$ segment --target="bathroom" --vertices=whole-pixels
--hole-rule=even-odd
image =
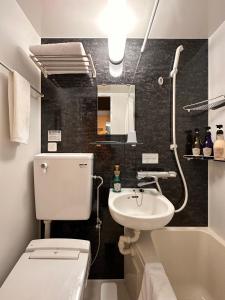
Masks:
[[[2,0],[0,4],[0,172],[1,199],[0,204],[0,300],[25,299],[144,300],[225,300],[225,205],[224,201],[225,165],[224,158],[216,159],[216,125],[225,125],[224,57],[225,45],[225,0],[219,0],[72,0]],[[143,218],[119,219],[119,215],[113,206],[113,200],[130,200],[121,207],[128,214],[133,202],[136,212],[146,205],[159,205],[163,200],[172,211],[163,224],[153,226],[154,217],[148,215],[147,208]],[[203,142],[207,126],[211,127],[214,153],[193,155],[193,144],[189,145],[187,133],[193,130],[191,140],[197,141],[195,129],[199,129]],[[66,212],[72,216],[64,216],[54,217],[56,199],[66,201],[72,189],[77,197]],[[45,69],[37,60],[43,55],[34,51],[43,51],[45,45],[50,48],[58,47]],[[68,53],[64,53],[62,61],[58,62],[58,70],[53,66],[60,56],[57,51],[68,51],[79,44],[82,55],[71,62]],[[40,195],[49,197],[48,211],[53,216],[41,217]],[[78,171],[72,179],[70,159],[80,161],[80,170],[89,172],[86,178]],[[12,117],[18,120],[19,132],[25,140],[12,140]],[[51,171],[51,162],[64,161],[49,180],[40,181],[39,177],[47,178]],[[89,201],[86,208],[88,212],[80,218],[79,213],[84,205],[84,199]],[[102,104],[102,100],[111,100],[116,93],[117,107],[112,103]],[[17,114],[12,115],[12,98],[17,100]],[[76,265],[83,256],[86,264],[83,268]],[[104,130],[100,124],[106,111],[107,117]],[[62,257],[52,259],[51,255],[57,250]],[[24,269],[24,263],[29,256],[30,269]],[[120,193],[112,191],[119,182]],[[74,182],[67,188],[66,178]],[[17,76],[19,83],[15,83],[13,73]],[[147,221],[151,222],[152,227],[144,226]],[[135,220],[136,226],[126,224]],[[124,108],[122,94],[127,102]],[[57,263],[67,267],[57,268]],[[34,249],[36,242],[42,244]],[[56,196],[63,191],[62,198]],[[74,250],[70,257],[69,248]],[[113,108],[115,120],[113,128]]]

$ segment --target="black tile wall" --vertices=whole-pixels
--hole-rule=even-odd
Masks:
[[[208,40],[149,40],[142,58],[134,81],[136,96],[136,127],[138,140],[144,144],[133,148],[127,145],[105,146],[98,147],[89,144],[97,139],[96,133],[97,123],[96,115],[97,103],[97,84],[131,83],[142,42],[138,39],[128,39],[126,47],[123,75],[119,78],[112,78],[109,73],[108,64],[107,39],[43,39],[41,43],[47,43],[73,41],[81,41],[87,53],[91,53],[97,72],[96,80],[84,75],[58,75],[52,76],[48,79],[42,79],[42,90],[45,95],[45,99],[42,103],[42,152],[47,152],[47,131],[53,129],[62,129],[62,141],[59,145],[58,152],[93,152],[95,156],[94,165],[94,173],[104,178],[104,185],[101,191],[101,216],[103,221],[100,253],[90,272],[90,278],[123,278],[123,258],[119,253],[117,245],[118,239],[123,232],[123,228],[114,222],[110,216],[107,205],[108,193],[111,184],[113,165],[120,163],[122,172],[122,183],[124,187],[134,187],[137,183],[135,178],[137,169],[146,169],[146,165],[142,165],[141,158],[142,153],[159,153],[159,165],[147,165],[148,169],[173,170],[177,171],[175,160],[170,149],[171,125],[171,82],[168,78],[173,62],[176,47],[183,43],[184,49],[181,55],[177,80],[177,139],[182,166],[187,180],[189,191],[189,200],[186,208],[181,213],[176,214],[169,225],[174,226],[207,226],[208,199],[207,188],[208,183],[207,172],[207,162],[201,161],[193,161],[189,162],[182,158],[185,147],[185,130],[192,129],[198,127],[202,130],[207,124],[208,117],[207,113],[187,113],[181,108],[186,104],[192,103],[197,99],[206,99],[208,94]],[[96,203],[95,198],[96,184],[93,190],[93,212],[90,220],[82,222],[53,222],[52,237],[60,237],[83,238],[91,241],[93,256],[97,248],[98,235],[95,226],[95,219]],[[162,180],[161,184],[164,193],[172,202],[176,208],[182,206],[183,196],[183,188],[179,175],[176,179]],[[163,86],[159,86],[157,82],[159,75],[167,78]]]

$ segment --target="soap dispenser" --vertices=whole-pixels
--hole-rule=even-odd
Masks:
[[[223,130],[223,125],[216,125],[217,129],[216,136],[216,140],[214,144],[214,158],[217,160],[224,160],[225,156],[225,144]]]
[[[121,192],[121,186],[120,171],[120,167],[119,165],[115,165],[114,170],[113,186],[113,191],[116,192]]]

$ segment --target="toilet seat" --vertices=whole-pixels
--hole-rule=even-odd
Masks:
[[[69,239],[44,239],[31,241],[25,252],[20,258],[17,263],[0,289],[0,300],[78,300],[82,299],[83,291],[88,274],[90,262],[90,245],[89,241]]]

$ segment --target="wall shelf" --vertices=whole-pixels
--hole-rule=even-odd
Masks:
[[[189,112],[194,111],[202,111],[215,110],[225,106],[225,95],[222,95],[206,100],[198,102],[188,105],[184,106],[183,109]]]
[[[201,155],[196,156],[192,155],[185,155],[182,157],[188,160],[202,160],[207,161],[211,160],[221,162],[225,162],[225,160],[220,160],[214,159],[214,156],[208,156],[208,157]]]
[[[105,145],[129,145],[135,147],[133,146],[139,145],[143,145],[143,143],[130,143],[118,141],[94,141],[96,142],[92,142],[89,144],[98,146]]]

